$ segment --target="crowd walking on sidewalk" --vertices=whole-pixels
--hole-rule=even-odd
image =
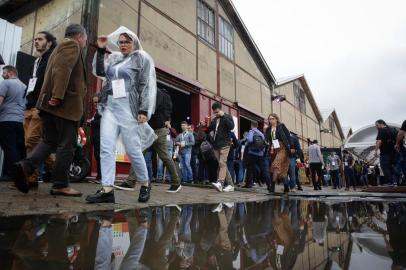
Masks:
[[[51,194],[57,196],[82,196],[81,192],[71,188],[69,172],[78,140],[78,130],[86,121],[91,127],[91,140],[97,167],[97,178],[102,187],[85,198],[87,203],[116,203],[114,189],[133,191],[137,181],[140,185],[139,202],[148,202],[151,191],[151,182],[170,182],[167,192],[178,193],[184,184],[199,184],[210,185],[219,192],[233,192],[237,186],[248,189],[264,185],[270,193],[275,192],[275,186],[282,183],[284,192],[301,191],[307,175],[315,191],[321,191],[323,186],[331,185],[333,189],[355,189],[359,186],[380,185],[394,186],[405,184],[406,152],[404,145],[406,120],[400,129],[388,126],[383,120],[376,120],[377,135],[375,153],[380,166],[359,159],[348,151],[322,149],[317,140],[308,139],[308,147],[300,143],[300,138],[286,127],[277,114],[270,113],[265,124],[252,120],[250,130],[241,130],[241,139],[233,116],[223,111],[221,102],[212,103],[210,116],[193,127],[189,116],[182,120],[179,132],[172,127],[172,114],[174,110],[170,93],[157,83],[154,60],[142,47],[138,36],[128,28],[122,26],[107,36],[102,35],[98,37],[93,63],[93,75],[101,80],[102,88],[93,98],[94,106],[92,119],[84,120],[84,101],[87,91],[87,75],[83,53],[87,45],[87,33],[85,28],[77,23],[66,27],[64,39],[58,42],[50,32],[40,31],[35,35],[34,44],[38,57],[32,65],[28,86],[19,80],[17,68],[8,65],[2,68],[4,81],[0,82],[0,147],[5,152],[1,180],[14,181],[14,187],[25,193],[37,187],[39,181],[52,181]],[[131,165],[128,178],[124,182],[116,183],[116,143],[120,137]]]

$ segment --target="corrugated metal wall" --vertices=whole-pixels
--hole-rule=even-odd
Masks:
[[[22,28],[8,22],[0,18],[0,52],[6,65],[15,65],[17,53],[20,49],[21,44]]]
[[[16,63],[17,52],[20,50],[22,30],[22,28],[12,24],[0,18],[0,53],[6,65],[15,65]],[[0,176],[2,175],[3,153],[0,148]],[[0,75],[0,83],[3,79]]]

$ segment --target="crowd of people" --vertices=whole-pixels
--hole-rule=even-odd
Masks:
[[[320,190],[330,179],[332,187],[341,189],[344,175],[347,190],[360,184],[366,186],[370,184],[372,171],[369,164],[356,160],[346,151],[341,158],[341,153],[331,152],[328,158],[324,157],[317,140],[310,141],[306,157],[303,152],[297,135],[289,131],[276,114],[270,114],[264,127],[253,121],[250,130],[246,130],[242,138],[237,140],[233,117],[223,111],[221,103],[213,103],[211,118],[194,126],[186,121],[182,122],[179,134],[171,125],[172,102],[169,93],[164,89],[158,89],[153,58],[143,50],[137,35],[125,27],[121,27],[108,36],[99,36],[93,63],[93,73],[102,80],[102,90],[93,98],[97,109],[94,117],[90,120],[94,153],[97,161],[97,179],[101,180],[101,188],[85,198],[88,203],[115,203],[114,188],[133,190],[136,182],[141,184],[138,202],[147,202],[150,198],[151,180],[167,181],[171,184],[167,192],[174,193],[181,191],[182,183],[197,183],[210,184],[220,192],[233,192],[236,185],[246,188],[265,185],[270,192],[274,192],[277,184],[282,182],[285,193],[295,189],[302,190],[299,168],[304,167],[313,184],[314,190]],[[57,44],[56,39],[51,33],[44,31],[38,32],[34,39],[34,45],[38,54],[31,71],[32,76],[27,86],[18,79],[17,69],[12,66],[3,66],[3,81],[0,85],[0,146],[4,152],[3,179],[14,181],[16,188],[25,193],[38,186],[38,179],[48,178],[53,184],[50,193],[56,196],[82,196],[81,192],[69,186],[69,170],[77,140],[78,128],[84,124],[84,100],[86,93],[86,76],[85,63],[82,52],[87,45],[87,32],[80,24],[72,24],[66,28],[64,39]],[[385,183],[392,185],[399,184],[405,173],[405,151],[403,142],[406,123],[398,130],[390,127],[382,120],[377,120],[378,133],[376,151],[380,150],[380,184]],[[115,185],[116,171],[116,143],[120,136],[132,166],[127,181]]]
[[[0,231],[0,253],[3,267],[20,269],[31,268],[40,269],[46,267],[77,269],[244,269],[310,269],[334,262],[337,267],[346,268],[351,254],[366,255],[369,260],[383,257],[392,265],[392,269],[401,269],[406,266],[405,251],[405,235],[402,230],[406,228],[406,203],[363,202],[329,203],[318,201],[302,201],[282,198],[259,203],[224,203],[217,205],[192,205],[161,207],[123,211],[108,211],[77,214],[71,213],[49,216],[35,216],[4,221]],[[386,252],[376,248],[369,251],[370,243],[366,241],[356,241],[372,234],[382,236],[382,244],[373,243],[379,247]],[[371,252],[375,252],[381,256],[371,256]]]

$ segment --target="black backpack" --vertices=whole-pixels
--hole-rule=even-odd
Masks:
[[[266,145],[265,146],[265,141],[263,137],[259,134],[256,132],[254,132],[253,139],[253,141],[250,147],[253,151],[260,151],[264,150]]]
[[[212,145],[206,140],[202,142],[200,146],[200,151],[202,156],[204,160],[211,160],[215,159],[214,150]]]

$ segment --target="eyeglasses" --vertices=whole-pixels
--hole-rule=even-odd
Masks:
[[[120,45],[122,45],[126,44],[127,45],[133,43],[131,41],[125,40],[120,40],[122,41],[118,41],[119,46]]]

